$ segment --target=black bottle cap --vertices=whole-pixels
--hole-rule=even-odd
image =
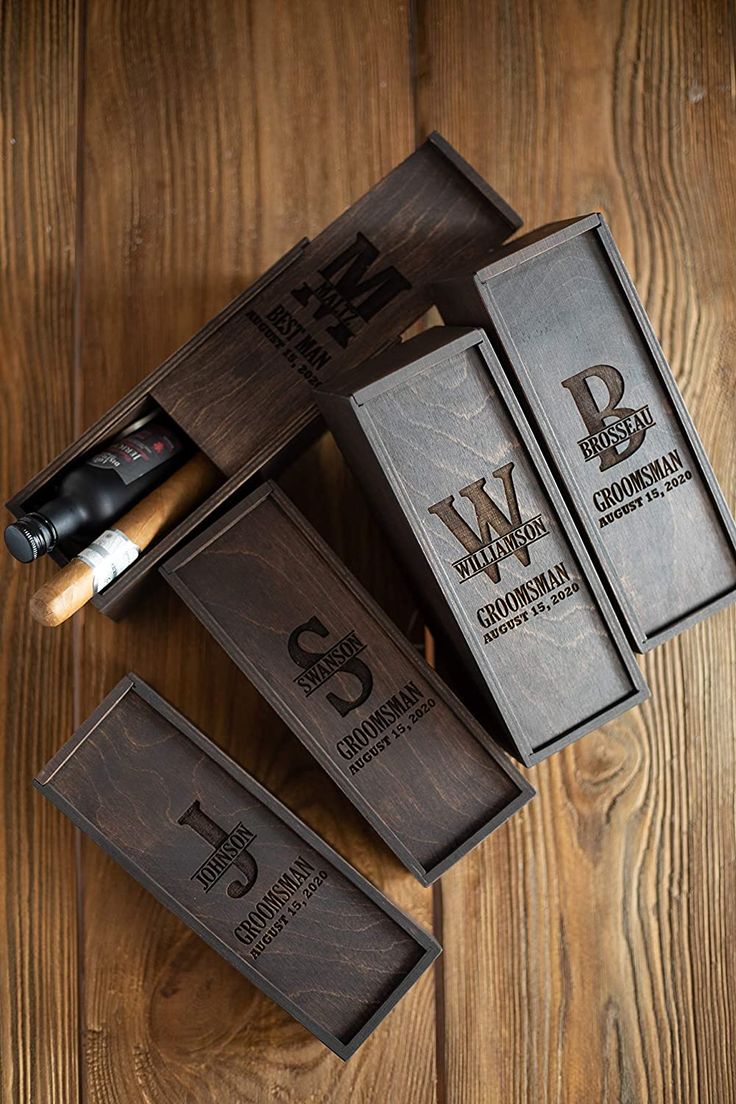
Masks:
[[[28,515],[5,527],[5,543],[12,556],[21,562],[26,563],[31,562],[51,549],[54,535],[47,522],[37,516]]]

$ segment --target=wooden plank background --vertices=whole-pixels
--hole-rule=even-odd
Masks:
[[[531,771],[538,799],[430,891],[418,888],[176,599],[160,586],[119,626],[89,611],[54,633],[29,622],[27,597],[50,570],[45,563],[24,569],[2,555],[0,990],[0,1091],[7,1104],[243,1104],[251,1101],[418,1104],[736,1102],[735,613],[731,609],[664,646],[644,661],[654,700]],[[635,278],[732,507],[735,487],[736,167],[733,9],[727,0],[558,0],[414,0],[187,0],[7,0],[0,9],[0,373],[0,491],[6,496],[303,234],[314,234],[436,127],[524,214],[528,226],[602,208]],[[30,789],[30,778],[119,677],[132,667],[149,680],[444,942],[441,961],[348,1064],[343,1065],[180,925]],[[324,438],[289,473],[284,485],[402,627],[416,635],[420,624],[404,581],[330,440]]]

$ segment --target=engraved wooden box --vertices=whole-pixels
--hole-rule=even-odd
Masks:
[[[362,480],[385,527],[483,693],[516,755],[529,766],[646,698],[646,685],[574,524],[493,351],[482,332],[437,327],[389,351],[322,390],[318,402],[356,476]]]
[[[427,886],[529,800],[534,791],[428,665],[421,658],[282,492],[270,482],[256,491],[169,560],[161,570],[172,586],[402,861],[423,884]]]
[[[453,273],[461,263],[481,263],[522,221],[440,135],[435,134],[310,242],[304,239],[113,407],[7,503],[15,517],[37,508],[51,496],[62,472],[145,413],[160,409],[212,459],[222,473],[222,484],[213,494],[93,600],[96,606],[111,617],[120,617],[145,578],[185,539],[290,443],[301,439],[315,421],[314,388],[344,368],[354,365],[393,341],[431,305],[428,283]],[[56,549],[52,557],[61,565],[79,549]]]
[[[645,652],[734,600],[736,593],[736,529],[706,455],[651,326],[603,217],[597,214],[540,229],[511,244],[486,268],[438,286],[435,294],[446,322],[486,326],[507,371],[528,411],[547,456],[612,595],[635,648]]]
[[[36,778],[35,786],[160,901],[229,962],[342,1058],[349,1058],[440,953],[437,942],[360,875],[347,862],[140,679],[133,675],[123,679]]]

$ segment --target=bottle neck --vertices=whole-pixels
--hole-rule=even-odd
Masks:
[[[49,551],[83,527],[87,519],[87,511],[84,504],[79,498],[67,495],[61,495],[34,512],[36,516],[41,518],[51,529],[51,542],[45,551]]]
[[[59,496],[39,509],[20,518],[5,529],[5,543],[13,556],[21,562],[28,563],[53,550],[60,541],[64,540],[84,524],[87,519],[87,511],[79,501],[69,496]]]

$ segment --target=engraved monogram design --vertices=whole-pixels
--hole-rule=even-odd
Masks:
[[[623,374],[611,365],[600,364],[586,369],[562,381],[562,386],[570,392],[589,434],[577,442],[585,462],[595,459],[599,460],[600,471],[604,471],[622,462],[635,453],[643,444],[647,431],[656,424],[647,404],[637,409],[618,405],[623,397],[625,388]],[[603,407],[596,400],[591,383],[596,378],[606,390]],[[620,446],[624,446],[623,451],[618,451]]]
[[[234,867],[244,876],[244,880],[236,879],[227,884],[226,894],[232,898],[241,898],[252,889],[257,879],[258,870],[256,862],[247,849],[257,837],[240,822],[229,833],[202,811],[199,800],[195,800],[178,820],[179,824],[192,829],[214,849],[192,875],[191,880],[199,882],[207,893],[217,884],[222,876]]]
[[[524,566],[530,566],[529,546],[549,533],[545,520],[540,514],[526,520],[522,518],[513,476],[515,464],[511,462],[493,471],[493,478],[500,480],[504,490],[507,514],[502,510],[486,490],[486,478],[480,478],[459,491],[459,495],[471,503],[475,512],[478,531],[474,531],[454,506],[455,498],[453,494],[429,507],[429,512],[438,517],[469,554],[451,564],[461,584],[483,572],[494,584],[500,581],[500,562],[513,555]]]
[[[356,335],[356,326],[369,321],[401,292],[411,288],[409,281],[392,265],[369,274],[369,270],[379,256],[379,249],[358,231],[353,242],[319,271],[322,281],[313,286],[306,281],[299,287],[292,290],[293,297],[303,306],[307,306],[313,297],[317,302],[313,317],[317,321],[330,315],[335,320],[326,330],[344,350]]]
[[[351,630],[335,643],[324,650],[313,651],[304,646],[303,637],[313,635],[323,639],[331,634],[318,617],[314,616],[293,630],[288,639],[288,653],[293,662],[303,670],[294,680],[307,697],[322,687],[337,673],[351,675],[360,685],[354,698],[344,698],[331,691],[327,692],[326,699],[342,718],[368,700],[373,688],[373,675],[367,663],[358,657],[366,648],[355,631]]]

